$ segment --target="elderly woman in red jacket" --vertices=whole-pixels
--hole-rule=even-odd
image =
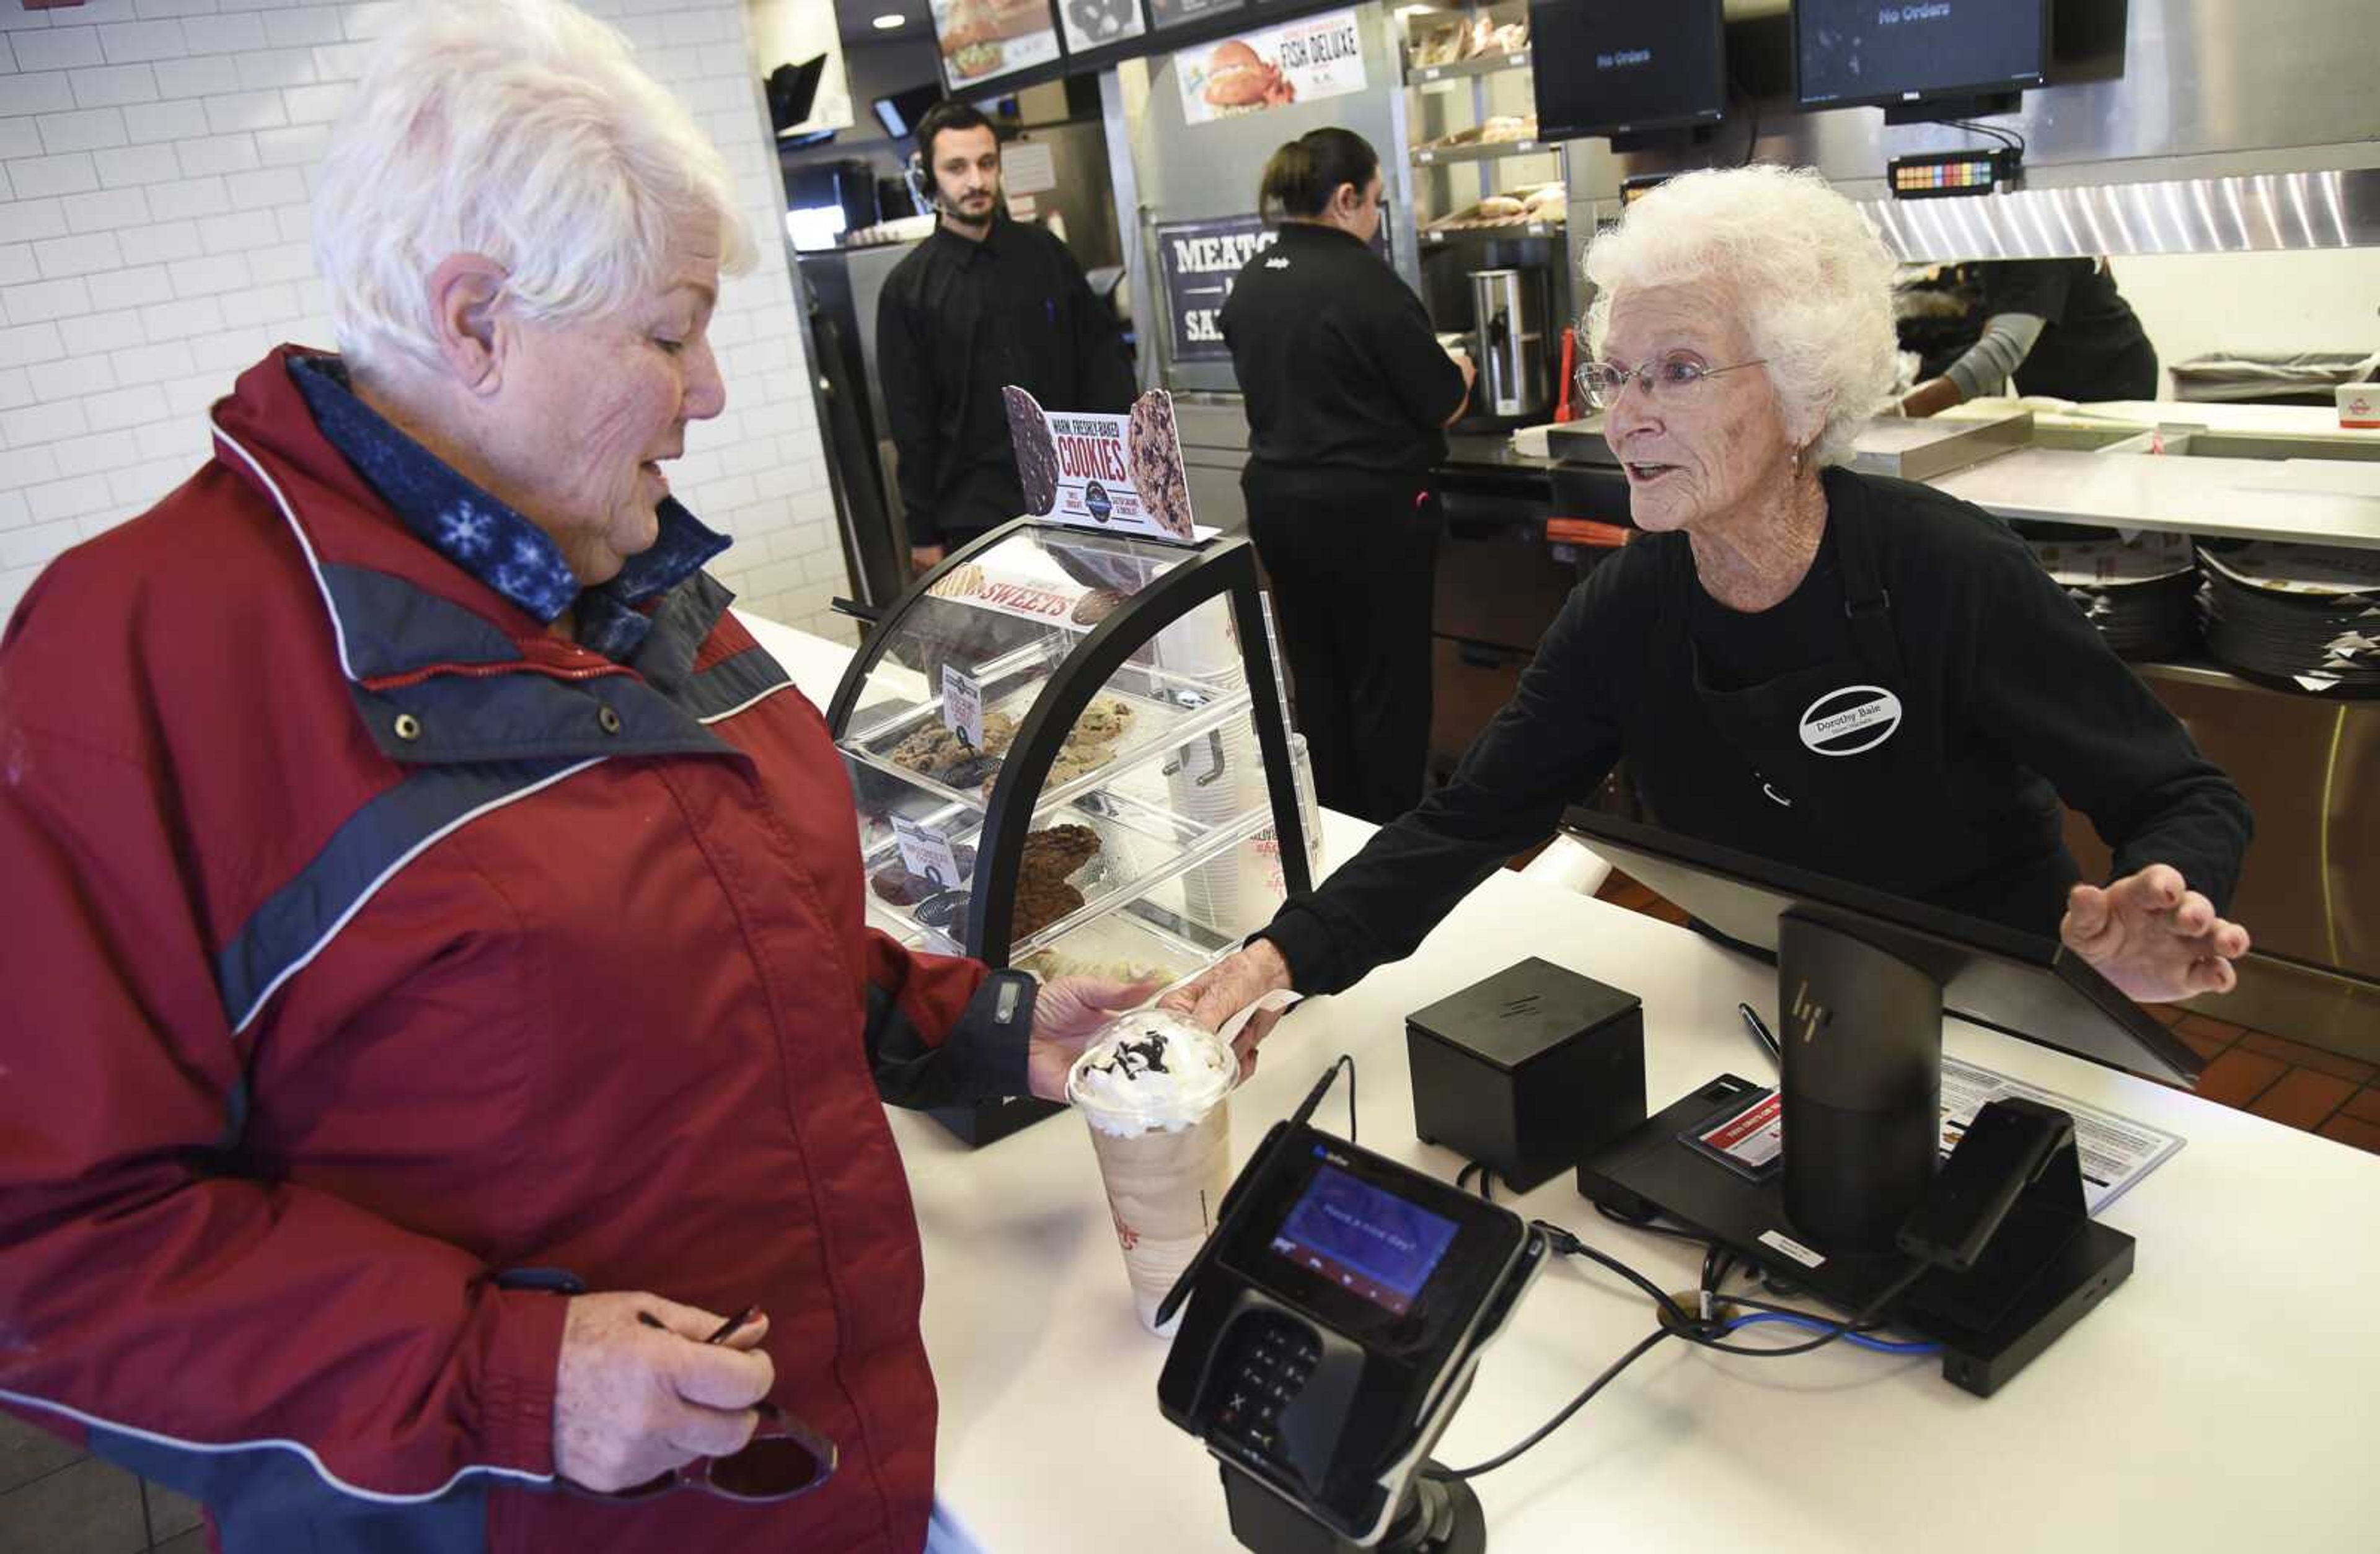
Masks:
[[[0,1402],[208,1503],[224,1549],[820,1550],[920,1547],[930,1511],[935,1399],[917,1325],[923,1269],[902,1168],[880,1106],[1059,1089],[1071,1047],[1140,989],[1032,979],[905,950],[865,927],[850,794],[820,717],[735,619],[703,565],[728,545],[672,498],[664,467],[726,397],[706,334],[721,279],[753,258],[720,157],[613,33],[553,0],[437,7],[384,47],[333,138],[315,211],[340,354],[279,349],[213,408],[214,458],[150,513],[59,558],[29,592],[0,647],[0,870],[11,898],[0,957]]]

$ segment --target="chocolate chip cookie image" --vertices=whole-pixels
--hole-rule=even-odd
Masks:
[[[1133,406],[1128,423],[1127,456],[1134,485],[1147,511],[1168,533],[1185,540],[1193,538],[1190,504],[1170,394],[1160,390],[1143,395]]]
[[[1113,589],[1095,588],[1084,595],[1072,613],[1072,619],[1077,624],[1090,625],[1103,620],[1124,602],[1126,596]]]
[[[1042,516],[1055,510],[1058,488],[1058,459],[1053,437],[1045,414],[1030,394],[1014,385],[1002,388],[1002,398],[1010,431],[1026,516]]]

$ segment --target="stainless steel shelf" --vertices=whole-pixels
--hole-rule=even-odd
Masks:
[[[1484,55],[1446,64],[1414,67],[1407,75],[1407,85],[1417,86],[1445,80],[1473,78],[1527,68],[1531,63],[1531,51],[1525,48],[1512,53]]]
[[[1447,246],[1470,241],[1524,238],[1560,238],[1566,234],[1566,222],[1529,221],[1488,227],[1427,230],[1418,233],[1419,242],[1425,247]]]
[[[1541,155],[1560,156],[1562,152],[1561,143],[1530,140],[1525,140],[1439,148],[1423,147],[1410,149],[1410,158],[1415,166],[1435,166]]]

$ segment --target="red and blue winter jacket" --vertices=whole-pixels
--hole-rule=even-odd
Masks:
[[[650,606],[653,628],[625,663],[567,643],[412,535],[315,427],[280,351],[249,370],[214,411],[214,458],[151,512],[59,557],[28,592],[0,644],[0,1404],[208,1503],[223,1551],[917,1550],[931,1502],[935,1398],[917,1325],[923,1275],[912,1205],[880,1099],[918,1105],[1022,1090],[1029,1011],[975,963],[912,953],[865,926],[850,790],[820,715],[726,610],[727,590],[698,572]],[[686,1492],[631,1507],[554,1493],[552,1418],[565,1300],[545,1284],[644,1290],[723,1312],[761,1305],[781,1402],[838,1443],[842,1470],[820,1492],[765,1508]]]

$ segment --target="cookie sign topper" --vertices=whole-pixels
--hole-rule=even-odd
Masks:
[[[1126,415],[1045,411],[1026,390],[1009,385],[1002,392],[1026,515],[1066,525],[1187,543],[1195,540],[1189,496],[1171,395],[1161,389],[1143,395]]]

